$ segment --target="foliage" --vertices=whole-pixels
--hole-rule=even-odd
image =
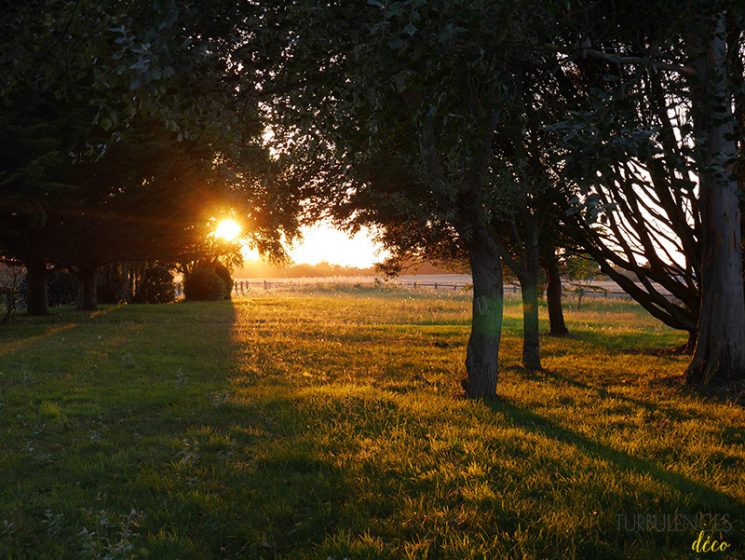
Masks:
[[[113,263],[99,268],[96,278],[96,285],[97,299],[98,303],[107,304],[113,304],[120,303],[128,300],[128,280],[124,268],[121,263]]]
[[[53,307],[73,304],[77,302],[79,288],[77,279],[75,275],[66,270],[54,271],[49,277],[48,282],[49,305]]]
[[[277,80],[299,81],[301,85],[275,98],[271,124],[276,148],[287,159],[288,173],[299,173],[299,180],[314,178],[313,188],[308,190],[311,209],[355,226],[371,224],[381,226],[381,240],[394,247],[415,247],[417,237],[458,239],[452,223],[456,213],[457,192],[465,171],[489,130],[485,124],[491,110],[509,108],[514,100],[510,93],[513,71],[527,54],[509,41],[520,38],[523,14],[511,2],[426,2],[406,1],[355,6],[353,10],[334,2],[325,10],[303,2],[284,24],[294,27],[303,40],[289,47],[287,58],[278,64]],[[444,184],[434,186],[424,167],[420,147],[423,120],[432,119],[445,175]],[[511,21],[496,35],[490,21]],[[436,189],[445,189],[444,201]]]
[[[148,303],[152,304],[169,303],[173,301],[175,297],[175,287],[172,273],[166,268],[162,266],[158,266],[145,269],[139,283],[135,301],[139,303]]]
[[[216,261],[210,266],[215,273],[222,281],[225,287],[223,298],[226,299],[231,299],[231,295],[233,290],[234,281],[229,268],[225,265],[218,261]]]
[[[184,279],[184,294],[187,301],[213,301],[225,299],[226,285],[222,278],[216,273],[213,267],[201,266],[191,271]]]
[[[251,71],[259,72],[259,63],[241,67],[231,62],[231,52],[258,52],[264,57],[270,45],[240,41],[237,37],[250,35],[254,8],[223,3],[219,8],[171,2],[138,2],[125,6],[118,2],[50,1],[33,4],[15,3],[1,23],[0,144],[0,185],[4,199],[0,211],[0,255],[40,266],[95,266],[119,260],[142,259],[182,260],[219,256],[207,242],[208,222],[212,214],[227,206],[244,215],[256,244],[267,254],[281,254],[280,231],[284,229],[288,239],[295,234],[297,204],[285,198],[280,205],[266,184],[273,168],[267,150],[262,147],[261,126],[251,89],[235,87],[236,72],[247,78]],[[244,26],[240,33],[234,31],[237,22]]]
[[[49,307],[72,305],[76,303],[78,299],[79,289],[79,283],[77,277],[67,270],[59,270],[51,273],[47,279]],[[24,306],[26,306],[27,290],[27,284],[25,278],[21,281],[19,289]]]
[[[329,289],[322,291],[260,293],[236,302],[161,306],[120,306],[95,316],[67,310],[44,319],[20,317],[12,328],[0,330],[3,420],[0,430],[3,482],[0,486],[0,550],[40,560],[79,557],[84,550],[111,555],[130,545],[129,556],[156,558],[381,558],[523,558],[688,559],[696,531],[619,531],[617,516],[654,515],[728,515],[736,526],[722,535],[742,551],[743,407],[690,394],[660,380],[680,372],[686,359],[650,351],[684,341],[684,336],[658,323],[632,302],[586,301],[581,310],[567,309],[567,319],[575,337],[559,341],[547,338],[547,371],[531,375],[519,368],[521,312],[517,300],[507,300],[503,357],[508,370],[495,403],[453,399],[468,325],[470,298],[400,290]]]

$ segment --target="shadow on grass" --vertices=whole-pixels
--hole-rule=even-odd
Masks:
[[[234,402],[230,379],[240,366],[236,358],[241,342],[234,339],[236,309],[228,302],[117,307],[97,316],[71,311],[49,318],[22,322],[11,338],[20,350],[0,357],[5,389],[0,404],[11,418],[0,430],[3,482],[0,486],[0,557],[35,558],[119,557],[119,549],[154,558],[284,558],[292,550],[310,549],[326,531],[332,530],[346,494],[344,473],[323,459],[318,441],[307,434],[307,420],[289,401],[274,403],[269,399]]]
[[[603,399],[611,399],[618,400],[643,409],[650,413],[660,412],[677,421],[692,419],[697,417],[695,414],[685,413],[675,409],[654,404],[609,391],[605,387],[588,384],[559,373],[548,369],[544,369],[537,373],[526,372],[523,368],[511,368],[512,371],[527,378],[534,379],[547,378],[564,383],[569,386],[583,390],[594,392],[599,397]]]
[[[107,306],[95,312],[81,311],[71,307],[56,308],[55,312],[41,316],[32,316],[24,314],[16,316],[11,323],[0,326],[0,341],[3,345],[0,349],[0,357],[21,350],[28,350],[44,340],[87,324],[120,308],[122,306]]]
[[[601,348],[615,354],[637,354],[669,358],[677,358],[682,354],[676,354],[672,351],[685,342],[687,338],[683,334],[672,332],[666,335],[662,335],[658,332],[641,330],[634,330],[622,332],[607,332],[603,330],[580,328],[570,325],[570,335],[566,338],[570,340],[585,343],[597,348]],[[660,338],[669,338],[669,345],[660,346]]]
[[[243,363],[247,346],[252,344],[251,329],[261,327],[261,323],[250,322],[251,311],[240,310],[243,302],[217,305],[207,318],[197,310],[195,324],[183,326],[180,334],[214,363],[203,375],[203,384],[190,401],[173,413],[167,411],[162,415],[172,420],[163,424],[161,449],[166,460],[152,462],[140,480],[139,493],[147,495],[148,511],[164,511],[161,519],[149,519],[147,525],[147,547],[153,557],[176,558],[285,558],[298,551],[311,551],[324,535],[335,530],[350,493],[345,474],[324,457],[321,441],[308,427],[311,421],[292,395],[292,387],[275,384],[269,389],[257,386],[255,378],[249,385],[235,382],[244,378]],[[184,304],[182,310],[187,316],[192,317],[190,304]],[[197,379],[191,378],[187,386],[196,386]]]
[[[679,504],[670,504],[674,509],[684,504],[691,497],[693,501],[690,506],[699,507],[703,510],[734,514],[737,519],[745,512],[745,505],[728,495],[679,474],[661,468],[651,461],[639,458],[597,442],[585,436],[567,429],[545,418],[505,400],[494,400],[487,403],[493,411],[502,413],[517,427],[570,445],[595,458],[611,463],[621,470],[649,476],[679,492],[683,495]]]

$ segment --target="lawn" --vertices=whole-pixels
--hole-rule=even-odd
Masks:
[[[711,558],[745,558],[745,412],[741,405],[692,395],[669,379],[683,372],[687,358],[653,352],[685,341],[683,336],[660,325],[632,303],[585,300],[582,310],[566,309],[571,339],[542,338],[545,371],[534,375],[519,368],[521,323],[518,302],[507,301],[498,401],[477,403],[459,398],[469,320],[469,295],[350,287],[252,294],[229,303],[107,307],[93,314],[64,310],[41,320],[21,316],[0,331],[0,559],[105,558],[203,559],[284,558],[608,558],[690,558],[702,522],[709,537],[729,542],[730,550],[699,555]]]

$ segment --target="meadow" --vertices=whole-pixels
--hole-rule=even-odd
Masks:
[[[91,314],[64,308],[45,318],[19,317],[0,332],[0,559],[162,559],[555,558],[745,558],[745,411],[740,403],[689,393],[677,380],[689,358],[657,352],[684,342],[684,336],[661,325],[633,303],[592,299],[566,310],[571,338],[542,338],[544,372],[528,373],[519,366],[521,322],[518,300],[507,299],[498,398],[490,403],[459,398],[469,324],[470,294],[349,286],[252,293],[231,302],[109,306]],[[697,522],[708,523],[706,535],[731,545],[726,551],[697,555],[690,547],[699,534]]]

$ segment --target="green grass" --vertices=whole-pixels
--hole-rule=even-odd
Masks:
[[[487,403],[458,399],[469,322],[469,295],[345,288],[255,295],[229,303],[109,307],[93,315],[67,310],[43,319],[20,317],[0,333],[0,559],[105,558],[203,559],[238,558],[689,558],[697,530],[651,532],[634,526],[634,516],[716,514],[733,524],[730,531],[715,533],[733,545],[727,553],[708,553],[705,558],[745,558],[743,519],[745,498],[745,413],[740,405],[695,396],[664,380],[682,372],[687,358],[651,352],[684,342],[684,337],[660,325],[631,303],[586,300],[582,310],[567,309],[571,339],[542,339],[545,372],[530,375],[519,367],[521,319],[516,301],[507,302],[498,401]]]

